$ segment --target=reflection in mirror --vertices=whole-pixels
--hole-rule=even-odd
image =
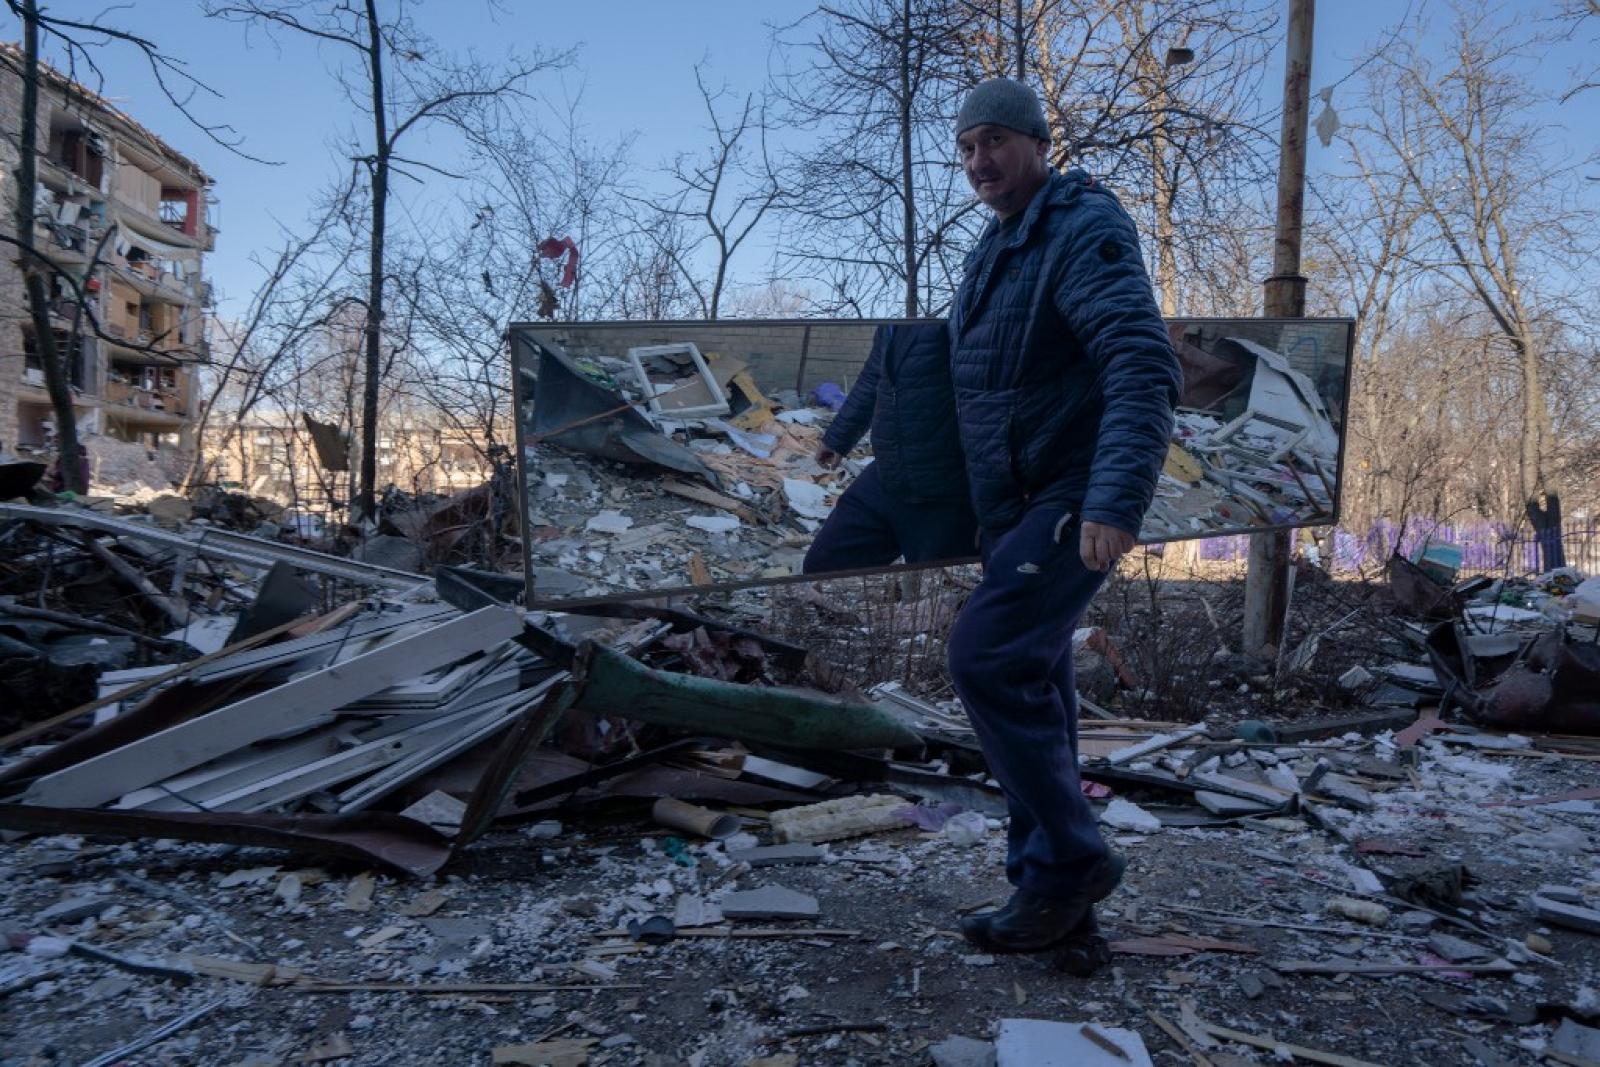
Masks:
[[[530,604],[645,595],[705,586],[795,580],[795,576],[966,558],[973,554],[953,413],[918,400],[917,375],[942,366],[943,324],[937,320],[727,320],[705,321],[524,324],[511,329]],[[1148,542],[1330,523],[1336,518],[1353,325],[1347,320],[1174,320],[1168,326],[1186,378],[1173,441],[1139,540]],[[871,480],[886,480],[911,501],[897,515],[902,538],[888,548],[838,541],[838,520],[817,540],[841,494],[859,478],[858,501]],[[868,431],[881,404],[901,405],[901,440]],[[828,428],[833,444],[844,443],[837,458],[823,444]]]

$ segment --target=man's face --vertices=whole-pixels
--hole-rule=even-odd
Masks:
[[[957,147],[965,173],[979,200],[992,209],[1003,219],[1022,211],[1047,177],[1046,142],[1007,127],[991,124],[981,124],[965,131],[957,137]]]

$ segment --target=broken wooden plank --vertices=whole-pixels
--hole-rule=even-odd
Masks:
[[[489,606],[413,636],[397,639],[372,651],[312,673],[38,779],[25,794],[26,803],[54,807],[92,807],[255,742],[290,730],[311,726],[344,705],[517,635],[524,625],[517,611]]]
[[[1337,974],[1371,975],[1424,974],[1447,972],[1457,972],[1479,974],[1511,974],[1517,972],[1517,967],[1504,959],[1481,964],[1460,963],[1414,964],[1397,961],[1364,961],[1342,960],[1338,961],[1280,961],[1269,964],[1273,970],[1286,974],[1332,975]]]
[[[1184,1034],[1182,1030],[1163,1015],[1154,1011],[1147,1011],[1147,1017],[1187,1054],[1193,1059],[1196,1067],[1214,1067],[1214,1063]]]
[[[610,983],[606,984],[567,984],[503,982],[417,984],[401,982],[328,982],[318,979],[297,981],[287,988],[297,993],[395,992],[428,995],[440,995],[486,993],[540,993],[566,991],[625,990],[644,988],[641,984]]]
[[[1216,952],[1240,954],[1259,954],[1261,950],[1257,947],[1243,942],[1220,940],[1181,934],[1170,933],[1160,935],[1130,938],[1108,943],[1112,953],[1132,955],[1163,956],[1180,956],[1208,952]]]
[[[674,933],[678,937],[752,939],[807,937],[829,937],[852,938],[861,936],[861,930],[818,927],[798,927],[790,928],[756,927],[708,926],[679,928]],[[626,929],[612,929],[593,935],[595,939],[632,937]]]
[[[177,627],[185,627],[190,623],[191,611],[180,598],[166,595],[156,588],[152,582],[131,565],[114,554],[89,533],[81,533],[78,540],[94,557],[113,572],[117,577],[136,591],[149,603],[166,616]]]
[[[675,495],[727,511],[752,524],[759,524],[762,520],[750,507],[735,498],[705,487],[682,482],[672,479],[665,479],[660,484],[664,490]]]
[[[1220,1040],[1251,1046],[1276,1054],[1279,1049],[1285,1050],[1294,1058],[1335,1067],[1384,1067],[1379,1064],[1276,1040],[1270,1037],[1252,1034],[1215,1025],[1202,1019],[1195,1019],[1196,1023],[1209,1035]]]
[[[1206,728],[1204,724],[1195,724],[1168,734],[1159,734],[1133,745],[1117,750],[1106,757],[1106,762],[1114,767],[1122,765],[1205,734]]]

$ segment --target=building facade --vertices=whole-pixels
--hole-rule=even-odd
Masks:
[[[95,435],[145,445],[163,465],[176,468],[178,455],[194,447],[198,365],[208,358],[207,313],[212,296],[204,275],[204,257],[214,246],[217,230],[210,222],[212,181],[198,166],[102,98],[51,69],[40,66],[35,247],[53,263],[51,322],[58,350],[67,352],[79,432],[91,446]],[[54,421],[17,259],[8,255],[0,276],[0,445],[23,454],[52,450]],[[0,140],[5,177],[0,203],[8,230],[13,218],[23,91],[20,50],[0,44],[0,119],[9,136]],[[81,310],[71,278],[87,293]]]

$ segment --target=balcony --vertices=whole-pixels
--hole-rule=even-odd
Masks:
[[[178,247],[203,251],[211,250],[214,242],[205,223],[198,223],[196,235],[191,236],[174,227],[160,217],[159,210],[153,211],[144,204],[135,202],[121,195],[114,195],[112,199],[117,217],[133,231],[149,240],[166,243]]]
[[[203,304],[209,285],[196,277],[182,282],[174,275],[157,269],[146,261],[124,265],[114,265],[115,276],[142,296],[180,305]]]
[[[187,406],[184,391],[181,386],[165,388],[149,388],[129,382],[107,381],[102,393],[103,408],[108,416],[124,420],[165,425],[181,425],[187,418]]]

